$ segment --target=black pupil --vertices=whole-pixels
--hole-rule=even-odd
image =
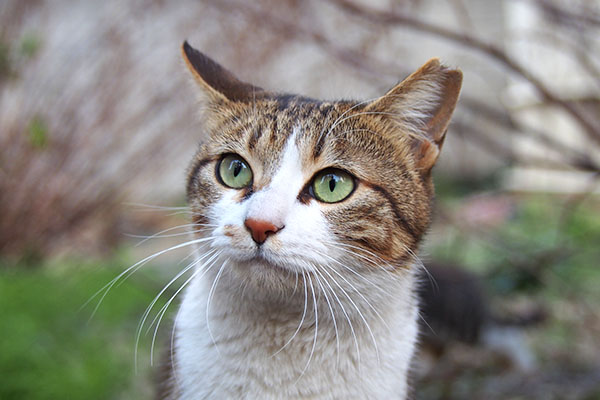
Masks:
[[[337,181],[337,177],[333,175],[330,176],[329,184],[329,188],[331,192],[334,192],[334,190],[336,186]]]
[[[233,173],[234,177],[237,177],[241,171],[243,167],[241,162],[238,160],[237,160],[233,162],[234,166],[233,167]]]

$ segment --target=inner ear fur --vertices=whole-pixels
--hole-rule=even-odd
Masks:
[[[190,46],[185,40],[182,46],[182,55],[187,65],[193,76],[210,100],[217,101],[250,102],[259,97],[264,96],[264,90],[260,88],[239,80],[232,73],[204,54]]]
[[[413,142],[417,167],[425,173],[429,172],[437,160],[441,149],[450,120],[458,100],[462,82],[462,71],[455,69],[451,69],[441,64],[439,60],[435,58],[430,60],[415,72],[390,90],[383,96],[368,106],[369,111],[379,112],[397,122],[402,133],[408,134]]]

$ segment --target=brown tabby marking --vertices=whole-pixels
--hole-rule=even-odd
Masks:
[[[431,61],[377,101],[363,104],[349,101],[323,102],[299,96],[273,94],[239,81],[231,74],[196,51],[184,46],[184,57],[199,83],[214,93],[207,116],[207,129],[205,141],[188,173],[188,198],[195,213],[201,214],[219,194],[222,189],[214,180],[215,163],[223,153],[238,153],[253,165],[254,179],[253,187],[239,195],[240,202],[267,186],[277,167],[286,142],[295,129],[300,132],[295,141],[301,150],[303,167],[308,171],[307,186],[314,173],[327,167],[345,169],[357,178],[357,189],[349,199],[337,204],[323,204],[324,211],[338,239],[378,255],[386,262],[403,265],[412,257],[407,249],[415,250],[430,221],[430,205],[433,194],[430,170],[438,156],[450,115],[456,102],[461,79],[460,72],[446,69],[436,60]],[[411,121],[410,102],[418,102],[420,108],[439,99],[413,98],[437,83],[442,91],[442,102],[420,121]],[[297,197],[304,203],[316,200],[303,191]],[[202,68],[210,64],[209,73]],[[212,78],[219,71],[219,79]]]
[[[332,343],[316,338],[320,329],[331,331],[337,316],[329,303],[332,320],[319,313],[322,323],[317,330],[317,309],[327,291],[312,284],[328,283],[329,270],[341,276],[327,258],[329,250],[343,260],[333,260],[361,279],[368,275],[390,285],[383,298],[371,292],[374,286],[364,286],[361,298],[369,305],[368,296],[395,327],[394,333],[380,331],[380,339],[384,340],[392,369],[388,377],[373,375],[360,381],[353,390],[363,390],[370,382],[372,397],[382,398],[381,383],[397,385],[405,397],[407,375],[417,333],[417,309],[412,269],[420,241],[429,224],[433,194],[431,170],[437,159],[459,94],[462,78],[461,71],[448,69],[433,59],[381,97],[372,101],[320,101],[300,96],[272,93],[239,80],[232,74],[185,42],[182,48],[184,59],[201,91],[203,99],[203,128],[200,147],[188,170],[187,195],[195,223],[219,223],[217,249],[209,249],[218,257],[231,247],[231,254],[256,257],[250,261],[223,260],[208,295],[209,299],[225,266],[235,284],[219,293],[220,316],[210,315],[222,328],[220,345],[230,341],[233,356],[220,364],[213,362],[213,348],[205,335],[197,335],[208,323],[208,302],[206,306],[206,325],[196,318],[204,304],[199,299],[204,281],[198,280],[182,304],[187,324],[179,329],[175,359],[186,359],[179,371],[188,377],[188,387],[177,388],[172,377],[164,381],[162,396],[172,398],[195,394],[213,384],[221,390],[254,390],[253,399],[270,393],[281,399],[288,389],[301,398],[314,388],[292,385],[282,389],[281,384],[294,369],[296,359],[309,350],[308,363]],[[325,398],[336,397],[332,390],[337,384],[338,398],[347,398],[357,359],[359,340],[367,337],[366,328],[376,341],[367,319],[381,328],[369,309],[360,310],[340,284],[338,289],[348,296],[357,313],[345,313],[342,299],[336,297],[341,321],[347,321],[356,346],[357,354],[342,354],[351,371],[334,371],[323,357],[313,371],[304,370],[317,385],[314,392]],[[342,169],[351,175],[355,185],[350,195],[337,203],[321,202],[313,195],[311,182],[317,173],[329,168]],[[218,176],[219,163],[223,156],[234,154],[244,159],[252,171],[252,181],[235,193]],[[278,222],[276,231],[260,246],[249,237],[248,220],[256,226],[275,223],[288,206],[293,209],[290,228]],[[277,343],[297,334],[304,338],[282,352],[293,361],[281,364],[262,356],[285,349]],[[303,325],[309,299],[308,283],[311,289],[314,308],[314,340]],[[221,381],[217,378],[204,380],[208,372],[229,373],[229,365],[239,365],[243,373]],[[295,333],[280,330],[290,328],[290,315],[300,318],[297,299],[304,291],[304,310]],[[335,326],[335,337],[352,349],[350,334],[343,325]],[[236,276],[247,291],[258,288],[248,297],[231,289],[237,286]],[[288,265],[302,265],[303,260],[308,266],[301,271],[302,282]],[[409,279],[381,279],[391,265],[396,277]],[[276,257],[261,260],[259,252],[265,249]],[[302,258],[305,247],[320,258]],[[289,193],[288,179],[299,192]],[[280,177],[274,190],[271,185],[275,176]],[[312,350],[303,346],[312,338]],[[332,296],[338,288],[330,286]],[[267,387],[260,383],[276,382]],[[305,286],[296,292],[297,284]]]

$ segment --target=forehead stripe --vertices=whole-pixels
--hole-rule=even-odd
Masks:
[[[260,139],[263,133],[263,129],[262,128],[257,126],[253,128],[247,143],[247,147],[252,150]]]
[[[313,159],[317,159],[322,153],[325,140],[331,126],[332,121],[331,121],[331,112],[334,106],[328,105],[323,106],[319,109],[320,113],[320,118],[325,120],[321,129],[322,131],[320,135],[318,140],[313,149]],[[326,114],[327,118],[325,119]]]

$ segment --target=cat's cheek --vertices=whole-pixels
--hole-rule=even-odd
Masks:
[[[333,236],[328,225],[327,221],[323,215],[320,205],[316,202],[312,202],[307,205],[298,202],[292,208],[286,219],[286,228],[272,238],[272,243],[266,243],[273,253],[288,259],[288,262],[294,262],[298,265],[302,265],[306,266],[306,261],[317,264],[325,263],[332,254],[332,250],[328,244],[333,241]]]
[[[212,247],[226,249],[233,247],[237,249],[248,251],[254,247],[251,239],[244,228],[243,223],[247,210],[244,202],[239,202],[238,197],[239,193],[235,190],[226,190],[220,199],[210,207],[209,214],[211,222],[217,226],[212,232]]]

